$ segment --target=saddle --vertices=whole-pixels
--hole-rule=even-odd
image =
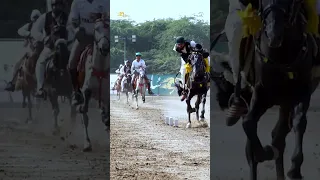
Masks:
[[[84,82],[85,76],[85,65],[88,58],[86,57],[91,56],[92,56],[93,50],[93,46],[94,45],[90,44],[85,47],[85,48],[81,53],[80,57],[77,63],[78,79],[78,83],[80,87],[82,87]]]

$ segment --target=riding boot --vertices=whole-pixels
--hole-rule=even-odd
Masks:
[[[76,69],[70,69],[70,74],[72,82],[74,93],[73,91],[72,104],[75,106],[79,105],[83,103],[84,99],[80,90],[78,86],[78,73]]]
[[[151,83],[149,82],[147,83],[148,93],[149,95],[153,95],[154,94],[151,89]]]
[[[241,84],[241,75],[239,74],[238,80],[236,84],[235,91],[234,95],[235,95],[232,103],[227,112],[227,116],[226,123],[227,126],[232,126],[236,124],[240,119],[241,117],[245,115],[248,111],[246,104],[246,102],[243,97],[242,95],[250,94],[250,89],[248,86],[242,89]]]

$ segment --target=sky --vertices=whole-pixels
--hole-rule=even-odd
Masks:
[[[129,19],[134,21],[140,23],[147,21],[151,21],[155,19],[160,19],[169,18],[178,19],[184,16],[192,16],[195,14],[203,13],[202,19],[210,24],[210,0],[203,0],[199,1],[191,0],[110,0],[110,18],[114,20],[115,19]],[[119,12],[124,12],[129,17],[118,17]]]

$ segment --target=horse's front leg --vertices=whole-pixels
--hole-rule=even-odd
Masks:
[[[257,126],[258,122],[261,117],[266,111],[268,108],[268,104],[261,98],[264,98],[265,94],[260,86],[259,86],[255,88],[252,99],[251,100],[250,109],[248,114],[242,123],[244,131],[248,139],[246,150],[247,158],[250,168],[250,179],[253,180],[257,180],[257,167],[256,163],[261,162],[268,160],[277,159],[276,154],[277,156],[276,150],[272,146],[268,146],[264,147],[262,146],[257,134]]]
[[[27,95],[26,91],[25,93],[24,91],[26,90],[22,89],[23,102],[22,103],[22,108],[25,108],[27,105],[26,101]]]
[[[300,103],[296,108],[295,115],[295,117],[293,121],[293,127],[295,134],[295,147],[294,152],[291,159],[292,163],[291,167],[288,173],[287,174],[289,178],[297,180],[303,179],[301,172],[301,167],[304,159],[303,154],[303,137],[306,129],[307,123],[307,119],[306,115],[310,104],[310,95],[305,101]]]
[[[200,117],[200,121],[204,121],[205,119],[205,115],[204,117],[205,111],[206,97],[207,93],[204,93],[202,96],[202,108]]]
[[[199,122],[199,109],[201,101],[201,95],[197,95],[197,99],[195,103],[196,117]]]
[[[291,124],[292,122],[292,117],[293,109],[290,109],[290,107],[284,106],[280,106],[279,113],[279,118],[277,122],[277,123],[272,131],[272,146],[276,147],[277,148],[279,152],[279,156],[278,157],[275,161],[277,177],[277,180],[285,180],[284,170],[283,157],[285,149],[286,142],[285,141],[287,136],[291,129],[289,123]]]
[[[33,120],[32,111],[32,105],[33,107],[31,97],[30,91],[27,96],[28,104],[28,121],[32,121]]]
[[[58,101],[58,97],[56,93],[51,91],[48,95],[49,97],[50,102],[52,106],[53,114],[54,125],[53,128],[53,134],[56,135],[60,132],[60,130],[58,126],[58,116],[60,111]]]
[[[138,97],[139,89],[139,85],[137,81],[135,91],[136,107],[137,111],[139,109],[138,102]]]
[[[194,95],[193,91],[190,90],[188,93],[186,100],[187,108],[188,118],[188,122],[186,126],[186,128],[190,128],[191,126],[191,113],[195,112],[197,110],[194,108],[192,108],[191,104],[191,100]]]
[[[92,151],[92,147],[90,138],[89,137],[88,132],[89,118],[87,114],[89,106],[90,99],[91,99],[92,92],[88,87],[84,92],[84,103],[82,109],[81,107],[82,119],[82,123],[85,136],[84,137],[84,146],[83,151],[86,152]]]

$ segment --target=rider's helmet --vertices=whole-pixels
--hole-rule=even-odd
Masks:
[[[35,10],[32,10],[30,17],[30,19],[33,23],[34,22],[41,16],[41,12],[37,9],[33,9]]]
[[[176,39],[176,44],[177,48],[182,49],[183,48],[186,41],[185,41],[184,37],[180,36],[179,35]]]
[[[64,0],[51,0],[51,3],[52,11],[55,16],[59,16],[65,9],[66,4]]]
[[[143,55],[139,52],[138,52],[134,55],[138,56],[142,56]]]
[[[180,36],[179,35],[176,39],[176,44],[184,44],[185,42],[185,41],[184,37]]]

